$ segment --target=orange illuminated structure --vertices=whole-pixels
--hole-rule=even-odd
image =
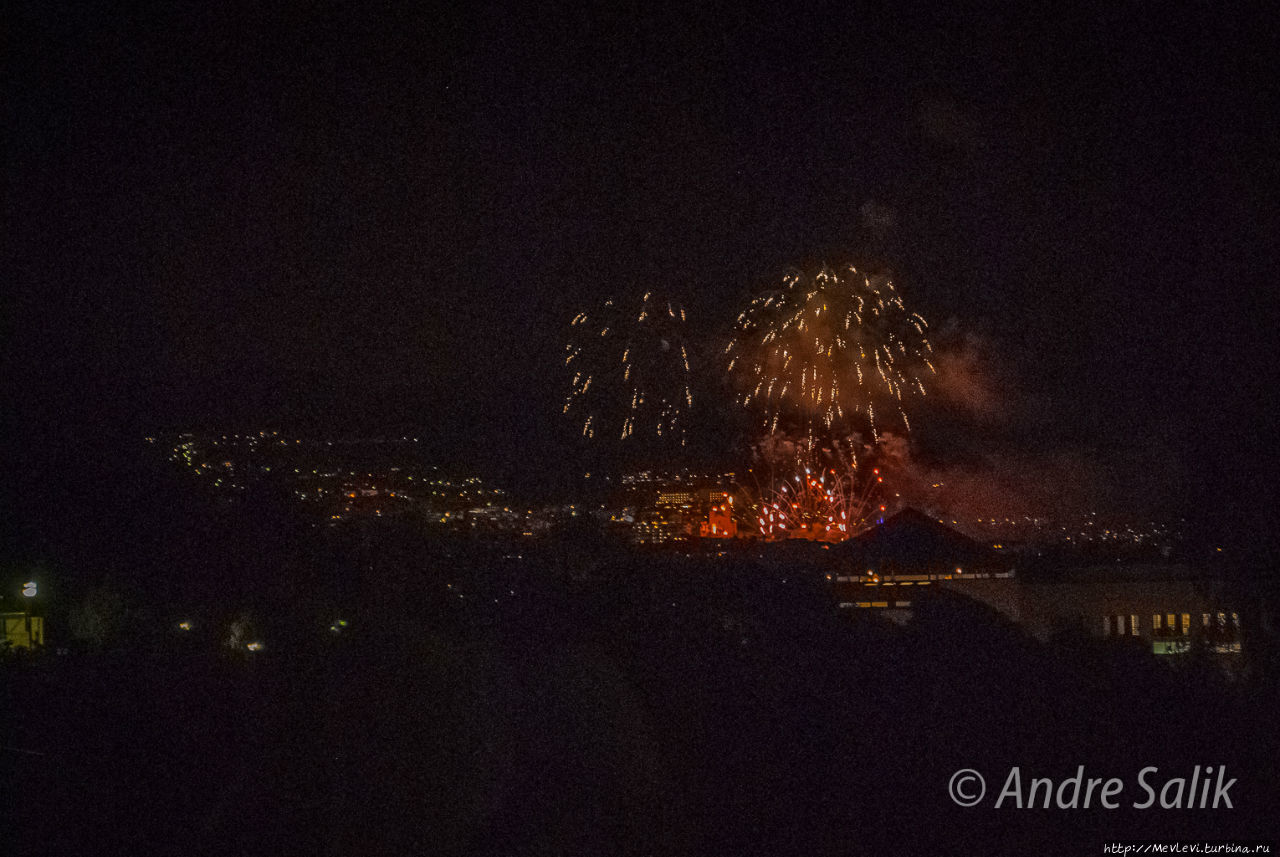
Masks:
[[[736,538],[738,531],[737,523],[733,516],[733,497],[727,494],[720,494],[719,499],[712,499],[708,514],[708,519],[700,524],[700,535],[704,538],[723,538],[727,539]]]

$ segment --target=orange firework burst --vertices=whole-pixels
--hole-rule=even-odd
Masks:
[[[570,341],[565,347],[564,364],[570,377],[570,389],[563,404],[563,413],[575,418],[584,438],[613,437],[622,440],[645,435],[685,442],[684,416],[692,404],[688,347],[684,338],[685,312],[679,303],[647,292],[638,303],[609,300],[597,311],[579,313],[572,319]]]
[[[884,507],[879,500],[884,483],[879,469],[859,463],[854,444],[838,442],[818,448],[805,440],[793,441],[774,435],[757,445],[755,458],[764,479],[754,493],[760,500],[754,507],[754,524],[760,535],[767,540],[800,538],[819,541],[840,542],[864,530]]]
[[[934,374],[925,319],[907,309],[889,277],[865,274],[850,265],[838,272],[826,267],[810,278],[795,272],[784,278],[782,289],[756,299],[738,318],[735,338],[725,350],[729,371],[740,382],[740,403],[762,409],[769,433],[777,431],[780,419],[798,422],[812,438],[816,431],[841,434],[868,427],[874,439],[887,422],[910,429],[905,407],[909,397],[925,394],[924,376]]]

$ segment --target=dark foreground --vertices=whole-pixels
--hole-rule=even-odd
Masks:
[[[1142,651],[1071,638],[1041,646],[975,605],[939,598],[906,628],[836,616],[815,586],[752,565],[726,569],[634,558],[594,579],[571,581],[525,568],[521,593],[505,598],[471,580],[453,587],[394,584],[357,611],[341,635],[280,627],[262,652],[235,654],[196,632],[127,647],[6,664],[3,671],[5,853],[345,854],[1100,854],[1107,841],[1274,839],[1277,737],[1275,683],[1265,671],[1227,682],[1210,663],[1171,668]],[[1120,809],[993,809],[993,801],[1012,765],[1030,777],[1120,777]],[[1133,809],[1141,769],[1157,765],[1151,783],[1191,776],[1194,765],[1228,766],[1234,809]],[[987,777],[987,797],[975,809],[957,807],[947,794],[949,778],[962,767]]]

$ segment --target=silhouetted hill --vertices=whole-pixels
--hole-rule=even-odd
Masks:
[[[1000,558],[990,549],[917,510],[908,508],[894,515],[878,526],[832,548],[831,552],[834,558],[860,568],[912,570],[937,572],[951,570],[957,565],[989,568],[1000,564]]]

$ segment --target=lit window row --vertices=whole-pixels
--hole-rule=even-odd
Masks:
[[[1152,613],[1152,631],[1156,636],[1187,635],[1191,633],[1192,613]],[[1137,613],[1126,615],[1103,615],[1102,620],[1102,632],[1104,636],[1113,636],[1138,635],[1140,628],[1140,621]],[[1201,627],[1206,630],[1216,629],[1223,630],[1228,627],[1228,621],[1233,629],[1239,629],[1240,622],[1238,613],[1217,612],[1216,614],[1206,612],[1201,614]]]

